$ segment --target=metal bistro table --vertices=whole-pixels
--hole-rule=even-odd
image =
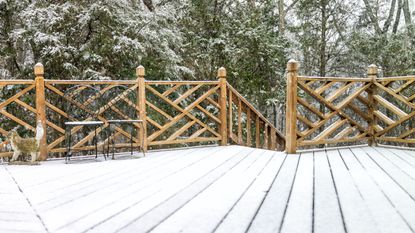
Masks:
[[[71,122],[65,122],[65,134],[67,135],[69,131],[68,143],[67,146],[68,146],[68,150],[66,154],[65,161],[67,162],[70,158],[72,156],[71,147],[71,139],[72,135],[71,131],[72,127],[79,126],[94,126],[95,135],[94,138],[95,149],[96,159],[98,156],[97,135],[97,128],[98,126],[102,126],[104,123],[101,121],[75,121]]]
[[[130,124],[133,126],[135,122],[141,124],[141,127],[143,127],[143,120],[108,120],[107,123],[108,123],[108,127],[110,138],[114,135],[112,130],[111,129],[111,124]],[[132,140],[133,134],[133,129],[134,127],[132,127],[130,137],[130,141],[131,155],[133,155],[133,138]],[[112,138],[112,159],[114,159],[115,149],[115,145],[114,138]],[[143,137],[141,137],[141,144],[139,147],[139,152],[141,148],[142,152],[143,150],[143,154],[145,157],[145,153],[143,149]],[[108,140],[107,149],[107,155],[109,158],[110,148],[110,140]]]

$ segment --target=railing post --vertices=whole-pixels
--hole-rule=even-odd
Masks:
[[[286,120],[286,152],[290,154],[296,153],[297,141],[296,125],[297,119],[297,86],[298,66],[298,62],[292,59],[287,62],[287,85]]]
[[[222,146],[227,145],[227,136],[228,138],[227,131],[227,111],[226,113],[227,108],[226,104],[227,100],[227,89],[226,72],[226,68],[222,67],[218,69],[218,76],[220,88],[220,95],[219,99],[220,111],[220,122],[221,120],[220,129],[221,140],[220,145]]]
[[[36,94],[36,119],[37,125],[36,129],[36,134],[39,134],[38,130],[42,130],[44,132],[40,136],[39,151],[39,160],[46,160],[48,156],[47,145],[47,134],[46,115],[45,92],[45,83],[43,75],[44,75],[44,68],[41,63],[37,63],[34,67],[35,80]]]
[[[145,83],[145,69],[144,67],[140,65],[140,66],[136,68],[136,73],[138,86],[138,90],[137,101],[139,109],[138,116],[139,114],[139,119],[143,121],[142,128],[141,126],[139,130],[140,134],[139,138],[142,143],[143,148],[142,148],[144,152],[147,152],[148,143],[147,140],[147,125],[146,108],[146,104]]]
[[[368,66],[367,72],[368,78],[371,78],[371,85],[369,89],[368,90],[368,94],[369,106],[368,106],[370,121],[368,125],[369,125],[369,135],[370,137],[368,141],[369,146],[371,146],[376,145],[375,132],[376,134],[375,127],[377,123],[376,122],[376,118],[374,113],[376,110],[376,100],[374,99],[374,95],[376,95],[376,86],[375,84],[378,72],[378,69],[376,65],[372,64],[373,65]]]

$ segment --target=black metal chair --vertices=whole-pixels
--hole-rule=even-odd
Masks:
[[[103,101],[107,102],[107,107],[111,109],[113,114],[109,114],[105,115],[106,123],[108,123],[107,132],[108,139],[107,140],[107,157],[110,153],[110,143],[112,146],[112,159],[114,159],[115,151],[115,138],[114,129],[110,126],[119,125],[130,125],[130,147],[131,155],[133,155],[133,140],[134,126],[136,124],[140,124],[143,128],[143,122],[138,116],[138,111],[135,104],[137,98],[135,93],[131,90],[129,90],[129,87],[124,85],[116,85],[111,88],[111,91],[105,92],[102,96]],[[113,101],[114,99],[119,97],[113,94],[116,93],[123,96],[124,100]],[[143,139],[141,136],[141,145],[138,146],[138,151],[142,150],[144,155],[143,144]],[[132,98],[133,100],[129,99]]]

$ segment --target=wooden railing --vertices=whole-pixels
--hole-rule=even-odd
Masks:
[[[67,151],[65,130],[64,123],[68,121],[81,121],[96,120],[103,121],[104,125],[97,130],[99,137],[99,146],[102,150],[109,140],[115,140],[115,147],[120,148],[130,145],[130,137],[134,146],[139,146],[143,142],[144,150],[160,147],[217,143],[224,145],[228,144],[228,139],[235,144],[275,150],[284,150],[285,137],[261,114],[226,81],[226,72],[224,68],[218,69],[218,81],[157,81],[145,80],[145,68],[141,66],[136,69],[137,80],[46,80],[42,77],[44,73],[42,64],[36,64],[35,69],[36,80],[0,80],[0,87],[10,91],[4,93],[1,97],[4,101],[0,103],[0,133],[4,138],[10,130],[18,126],[19,132],[26,136],[34,136],[36,125],[40,123],[46,131],[41,142],[41,159],[46,159],[49,153],[58,157]],[[70,129],[73,136],[72,147],[74,151],[91,151],[96,148],[89,143],[94,139],[95,131],[85,126],[78,126]],[[109,133],[107,119],[141,119],[145,122],[141,124],[115,126],[113,135]],[[2,151],[0,157],[10,156],[11,152]],[[8,142],[4,141],[0,147]]]
[[[369,66],[367,78],[335,77],[320,77],[298,76],[298,63],[292,59],[287,66],[287,85],[286,134],[287,152],[295,153],[297,148],[318,145],[339,144],[354,142],[366,142],[370,145],[381,142],[387,142],[402,143],[399,145],[407,145],[415,142],[414,118],[415,114],[415,92],[414,88],[415,76],[377,78],[377,67],[373,65]]]
[[[235,143],[240,145],[253,146],[257,148],[266,148],[272,150],[284,150],[285,144],[285,137],[276,129],[274,125],[267,120],[263,115],[252,106],[253,105],[234,89],[231,85],[227,84],[228,90],[228,126],[229,138]]]

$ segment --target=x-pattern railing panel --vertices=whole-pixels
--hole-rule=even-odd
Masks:
[[[298,79],[297,115],[297,142],[298,146],[303,146],[323,144],[347,142],[360,141],[368,136],[366,119],[371,118],[365,111],[368,107],[365,103],[368,97],[367,91],[371,86],[370,82],[351,79],[345,80],[322,80],[318,78],[303,77],[299,76]]]
[[[55,121],[54,126],[49,127],[48,140],[48,148],[50,152],[62,152],[66,151],[64,143],[66,138],[65,134],[64,125],[64,121],[78,121],[99,120],[104,122],[103,126],[97,129],[101,143],[105,145],[108,141],[114,139],[106,132],[108,125],[107,120],[114,119],[126,119],[124,120],[137,119],[138,110],[136,102],[137,100],[137,85],[134,81],[121,83],[116,82],[100,83],[68,82],[62,83],[54,81],[46,81],[47,104],[48,118],[50,122]],[[95,134],[94,129],[88,129],[84,126],[79,126],[71,128],[71,134],[76,135],[76,139],[73,146],[74,150],[90,150],[94,148],[90,146],[86,146],[87,142],[91,141]],[[130,134],[131,130],[127,130],[122,126],[114,126],[115,133],[113,137],[118,137],[120,144],[132,138],[136,145],[140,143],[137,130],[133,130],[133,135]],[[88,94],[86,91],[92,88],[97,91]],[[74,112],[79,112],[79,115],[70,114]],[[134,124],[135,129],[141,126]]]
[[[35,133],[36,123],[36,108],[34,100],[35,92],[35,85],[33,80],[12,80],[9,82],[0,84],[0,123],[1,121],[0,130],[1,139],[0,144],[0,156],[7,156],[11,154],[10,152],[2,152],[5,145],[9,143],[6,137],[9,131],[14,129],[18,131],[20,135],[28,136],[32,137]]]
[[[220,87],[218,81],[198,82],[168,82],[146,81],[146,101],[148,129],[148,142],[150,146],[169,144],[191,143],[198,142],[215,142],[221,139],[220,133],[218,132],[220,123],[219,114],[220,110],[218,106],[218,91]]]
[[[376,85],[377,91],[375,97],[375,103],[376,109],[375,113],[376,119],[376,130],[375,135],[378,140],[395,143],[415,143],[415,77],[406,76],[405,77],[382,78],[373,83]]]

